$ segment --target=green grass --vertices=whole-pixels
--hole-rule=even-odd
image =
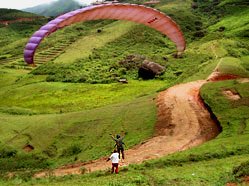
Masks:
[[[156,92],[179,83],[202,79],[206,79],[218,64],[219,71],[247,77],[249,68],[249,44],[247,35],[248,29],[248,8],[243,5],[229,6],[233,3],[246,2],[229,0],[216,4],[212,1],[198,1],[199,9],[191,9],[192,0],[184,1],[163,0],[156,7],[170,16],[179,24],[187,41],[187,48],[182,58],[174,58],[175,45],[161,34],[145,26],[121,21],[96,21],[76,24],[57,31],[44,40],[39,47],[37,57],[45,58],[59,48],[62,54],[53,62],[51,61],[36,68],[24,70],[23,61],[14,57],[22,56],[24,46],[30,35],[42,25],[42,21],[33,26],[27,23],[14,25],[0,28],[0,60],[11,59],[0,67],[0,140],[1,146],[0,153],[1,177],[5,174],[7,170],[18,171],[16,177],[8,181],[3,176],[0,180],[0,185],[182,185],[224,185],[230,181],[240,182],[235,170],[239,165],[246,176],[249,149],[248,90],[248,83],[241,83],[237,80],[209,83],[202,87],[201,94],[204,100],[217,117],[222,127],[222,132],[217,138],[202,145],[183,152],[178,152],[168,156],[139,165],[132,165],[122,170],[119,175],[110,175],[108,171],[97,172],[85,175],[57,178],[31,179],[32,172],[44,168],[54,168],[64,164],[95,159],[109,154],[114,144],[109,137],[109,133],[119,133],[128,132],[125,141],[128,149],[153,136],[156,119],[156,109],[155,100]],[[130,54],[139,54],[166,67],[166,72],[155,80],[147,81],[138,80],[137,69],[127,70],[118,64]],[[228,99],[221,91],[229,89],[239,94],[241,99],[234,101]],[[32,153],[24,153],[22,149],[27,144],[34,145],[35,149]],[[116,84],[118,78],[128,78],[129,84]],[[222,26],[226,27],[223,32],[217,30]],[[96,33],[97,29],[103,29],[101,33]],[[77,53],[73,48],[78,47]]]
[[[225,27],[224,34],[225,36],[232,37],[236,36],[239,37],[248,37],[249,31],[249,11],[247,7],[245,5],[245,8],[237,10],[237,13],[235,14],[229,15],[222,19],[221,21],[214,25],[210,27],[209,26],[210,31],[217,31],[221,26]]]
[[[71,185],[79,185],[84,183],[84,185],[94,185],[98,184],[103,185],[168,185],[223,185],[230,181],[238,182],[239,178],[234,175],[235,167],[249,160],[248,155],[249,144],[248,139],[249,133],[248,122],[248,105],[244,105],[249,96],[248,93],[248,83],[238,83],[237,80],[231,80],[229,81],[211,83],[204,85],[201,91],[204,100],[211,108],[220,121],[223,131],[217,138],[202,145],[183,152],[179,152],[163,158],[147,162],[141,165],[134,165],[121,169],[120,175],[111,175],[105,171],[90,174],[82,176],[72,176],[61,178],[53,178],[37,180],[32,180],[26,183],[28,185],[33,184],[38,185],[55,184],[66,185],[70,182]],[[230,88],[235,88],[244,101],[233,102],[227,99],[220,91]],[[10,184],[15,184],[17,181],[23,183],[22,178],[17,178],[7,183]],[[78,130],[78,124],[68,128],[70,133],[74,130]],[[61,139],[68,141],[64,138],[70,136],[64,135]],[[66,118],[61,120],[63,126],[63,121],[67,121]],[[126,139],[129,140],[130,130]],[[73,120],[77,120],[76,113]],[[125,121],[130,117],[125,117]],[[133,139],[136,136],[131,135]],[[237,116],[239,111],[240,117]],[[41,118],[37,119],[42,122]],[[64,140],[60,146],[64,144]],[[228,120],[230,124],[227,124]]]
[[[236,80],[225,81],[205,84],[201,90],[201,95],[205,102],[211,107],[213,112],[218,119],[222,126],[223,130],[220,136],[224,136],[237,135],[245,133],[248,133],[249,117],[248,119],[249,111],[249,83],[240,83]],[[240,95],[241,98],[238,100],[232,100],[225,96],[223,91],[230,90]]]
[[[249,71],[245,70],[245,68],[241,65],[241,61],[239,59],[230,57],[225,57],[227,58],[222,58],[219,63],[217,67],[217,70],[223,74],[231,74],[236,75],[242,77],[249,77]]]
[[[74,43],[61,55],[53,62],[58,63],[71,63],[79,59],[86,58],[90,55],[92,54],[92,50],[94,49],[94,50],[104,46],[109,42],[113,41],[120,37],[128,31],[134,27],[134,24],[130,22],[126,22],[122,21],[123,22],[114,22],[102,28],[102,32],[101,33],[97,33],[97,32],[98,31],[94,30],[90,34],[83,38],[79,39]],[[83,52],[82,48],[84,48]]]
[[[108,154],[112,149],[113,143],[109,135],[111,133],[118,133],[123,131],[127,133],[126,141],[127,148],[139,143],[149,137],[153,134],[153,126],[155,122],[156,116],[155,104],[152,96],[146,96],[120,104],[107,106],[101,108],[72,113],[62,114],[23,116],[12,116],[1,114],[1,125],[0,129],[1,133],[0,141],[7,145],[11,145],[17,149],[22,149],[27,142],[35,147],[35,152],[43,152],[49,155],[49,152],[44,151],[54,150],[50,148],[56,148],[55,157],[62,159],[63,162],[73,161],[75,156],[64,157],[63,150],[67,150],[72,145],[77,145],[83,152],[77,155],[79,160],[84,161],[92,159],[95,159]],[[140,131],[139,134],[136,132]]]
[[[4,54],[12,54],[12,56],[16,55],[20,55],[24,52],[19,50],[21,49],[19,48],[23,48],[25,45],[29,36],[34,33],[37,29],[47,21],[47,19],[42,17],[38,17],[40,18],[35,18],[35,20],[19,22],[10,23],[8,26],[2,27],[0,29],[1,34],[0,35],[0,51],[1,55]]]
[[[35,14],[27,12],[22,12],[24,11],[12,9],[0,8],[0,21],[6,21],[15,20],[19,18],[33,18],[42,17]]]
[[[0,105],[1,111],[8,110],[14,107],[32,110],[34,114],[41,113],[59,113],[82,110],[83,109],[91,109],[115,103],[124,102],[133,100],[137,97],[153,94],[154,93],[161,88],[167,85],[165,82],[153,80],[149,81],[131,81],[127,84],[116,83],[110,84],[104,84],[100,85],[96,84],[85,84],[63,83],[57,82],[53,83],[43,82],[44,78],[43,76],[35,76],[31,75],[19,80],[11,86],[6,86],[1,88],[0,95],[1,96]],[[13,82],[13,77],[7,73],[2,75],[6,79],[12,79]],[[3,82],[5,85],[6,81]]]
[[[205,161],[189,162],[183,163],[176,165],[164,165],[163,160],[160,159],[161,165],[157,167],[148,167],[146,164],[141,166],[131,166],[128,168],[121,169],[120,175],[112,175],[108,172],[98,172],[86,175],[80,176],[68,176],[61,178],[54,178],[54,177],[29,181],[25,183],[19,176],[11,181],[7,182],[10,185],[14,185],[18,183],[24,185],[47,185],[45,184],[54,185],[83,185],[81,184],[88,185],[206,185],[210,186],[215,185],[224,185],[229,181],[233,181],[237,180],[234,178],[232,173],[234,168],[238,166],[242,163],[248,160],[248,155],[240,155],[219,159],[214,159]],[[2,184],[6,184],[3,181]]]
[[[32,72],[34,74],[44,74],[49,75],[47,79],[49,81],[76,82],[99,83],[105,83],[116,82],[119,78],[138,79],[137,73],[138,69],[133,69],[129,70],[118,64],[129,55],[134,54],[144,55],[150,60],[165,64],[163,57],[172,52],[172,43],[168,44],[168,39],[163,37],[160,33],[142,25],[136,25],[129,23],[124,24],[123,22],[116,22],[109,25],[110,29],[108,30],[114,29],[110,26],[125,25],[120,27],[126,31],[112,42],[107,39],[112,35],[110,35],[105,39],[109,42],[103,46],[90,51],[88,45],[80,45],[88,51],[92,54],[87,58],[82,55],[82,59],[77,60],[72,64],[54,63],[48,63],[41,66]],[[98,45],[99,41],[97,38],[95,41],[91,41],[93,45]],[[167,42],[168,47],[164,47]],[[85,37],[81,38],[84,40]],[[97,33],[101,35],[101,33]]]

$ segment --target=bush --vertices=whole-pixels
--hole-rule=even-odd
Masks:
[[[57,147],[54,145],[49,145],[51,146],[47,147],[48,148],[44,150],[43,153],[50,157],[55,157],[57,154]]]
[[[233,174],[236,178],[240,178],[244,176],[248,176],[249,174],[249,161],[248,161],[241,163],[239,166],[235,167],[234,166],[233,173]]]
[[[82,150],[79,146],[78,144],[72,144],[72,145],[65,149],[63,151],[61,155],[62,157],[66,157],[75,155],[79,154]]]
[[[199,30],[195,32],[194,32],[193,36],[195,37],[199,37],[200,38],[205,36],[205,31]]]
[[[17,107],[0,107],[0,112],[9,114],[14,115],[32,115],[36,114],[35,112],[30,109],[23,108]]]
[[[0,158],[11,158],[16,156],[17,152],[16,150],[9,147],[8,148],[6,147],[1,147],[0,152]]]
[[[4,158],[0,158],[0,167],[1,167],[0,171],[3,173],[7,171],[15,171],[23,169],[29,170],[40,169],[44,169],[50,166],[50,162],[44,157],[38,154],[30,154],[18,153],[13,154],[15,155],[11,154],[10,157]]]

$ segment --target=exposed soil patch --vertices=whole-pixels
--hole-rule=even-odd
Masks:
[[[243,182],[249,184],[249,175],[247,177],[246,175],[243,179]]]
[[[237,80],[239,81],[237,82],[241,83],[245,83],[249,82],[249,78],[241,78]]]
[[[6,25],[7,26],[9,24],[17,22],[30,21],[32,21],[36,19],[36,17],[32,18],[20,18],[13,20],[4,21],[0,21],[0,23]]]
[[[223,74],[217,71],[214,71],[207,79],[207,81],[219,81],[233,79],[239,78],[239,76],[231,74]]]
[[[228,99],[233,100],[237,100],[241,99],[241,97],[238,93],[233,91],[234,90],[228,90],[230,89],[226,90],[225,90],[222,92]]]
[[[227,186],[237,186],[237,184],[235,183],[230,182],[225,185]]]
[[[249,176],[246,176],[241,179],[242,181],[243,186],[244,185],[249,185]],[[233,183],[234,182],[230,182],[225,185],[227,186],[237,186],[242,184]]]
[[[28,144],[24,146],[23,149],[25,152],[30,152],[34,150],[34,147],[32,145]]]
[[[241,98],[239,94],[236,92],[232,90],[228,90],[230,89],[226,90],[222,90],[224,91],[222,92],[228,99],[233,100],[239,100]]]
[[[125,151],[126,157],[125,161],[120,163],[120,166],[126,166],[130,164],[137,164],[149,159],[153,159],[167,155],[175,152],[184,150],[201,144],[216,137],[219,133],[220,129],[212,119],[209,112],[205,107],[199,95],[199,89],[206,81],[202,80],[184,84],[180,84],[170,88],[160,93],[159,94],[156,101],[158,109],[158,114],[156,126],[156,132],[153,138],[147,140],[136,146]],[[50,175],[59,176],[70,174],[80,174],[94,171],[107,169],[111,166],[109,162],[106,162],[106,156],[97,160],[86,163],[81,163],[69,165],[56,169],[53,171],[44,171],[35,175],[35,177],[41,177]]]

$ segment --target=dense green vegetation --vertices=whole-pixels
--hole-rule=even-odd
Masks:
[[[0,8],[0,21],[6,21],[17,20],[21,18],[35,18],[40,17],[35,14],[30,13],[21,11],[22,10],[8,9]]]
[[[160,159],[146,162],[141,165],[133,165],[122,168],[118,176],[110,175],[108,171],[104,171],[80,176],[70,176],[61,178],[31,179],[31,175],[38,170],[46,168],[54,168],[64,164],[75,162],[82,162],[108,155],[113,146],[108,133],[127,133],[125,141],[128,148],[140,143],[153,135],[156,118],[156,108],[154,100],[157,92],[178,83],[202,79],[206,79],[216,67],[221,73],[248,77],[249,62],[248,14],[249,16],[248,2],[244,0],[208,1],[199,1],[163,0],[154,7],[168,14],[179,24],[184,33],[187,43],[187,49],[181,58],[174,58],[175,46],[165,37],[151,29],[141,25],[119,21],[92,21],[73,25],[58,31],[44,40],[38,49],[36,59],[38,66],[34,68],[26,66],[22,58],[22,54],[25,44],[32,33],[48,20],[39,17],[34,21],[16,22],[0,28],[0,146],[1,185],[145,185],[224,185],[228,182],[240,182],[242,176],[249,175],[248,167],[249,141],[249,121],[248,117],[249,97],[249,83],[236,80],[211,82],[203,86],[201,90],[201,96],[216,116],[222,128],[222,132],[217,138],[202,145],[186,151],[173,154]],[[154,61],[166,67],[165,73],[153,80],[145,81],[139,79],[137,73],[138,67],[143,59]],[[232,100],[223,93],[228,90],[241,97],[237,100]],[[137,61],[125,63],[129,56],[139,56]],[[34,151],[28,153],[23,150],[26,145],[34,146]],[[15,176],[11,180],[7,180],[8,171],[15,172]],[[121,78],[128,79],[128,84],[121,84],[117,82]],[[15,15],[15,11],[10,11],[10,15]]]

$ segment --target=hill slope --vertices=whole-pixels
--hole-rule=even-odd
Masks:
[[[157,92],[179,83],[202,79],[206,79],[215,68],[221,73],[239,76],[248,77],[249,44],[247,35],[248,29],[248,6],[245,1],[220,1],[211,2],[196,1],[198,8],[191,8],[193,1],[177,1],[163,0],[155,7],[171,16],[181,27],[188,43],[187,48],[182,58],[173,58],[174,47],[169,40],[153,30],[140,25],[127,25],[123,22],[103,21],[96,21],[76,24],[59,31],[44,40],[38,51],[41,61],[57,52],[54,58],[49,58],[48,63],[40,64],[35,70],[25,65],[22,58],[23,47],[29,37],[37,28],[27,28],[27,34],[17,28],[27,25],[22,23],[16,27],[10,25],[1,28],[1,57],[0,82],[1,88],[0,113],[1,154],[0,158],[1,170],[1,185],[8,185],[26,181],[26,185],[33,184],[41,185],[52,184],[77,185],[83,183],[87,185],[115,185],[119,184],[148,185],[223,185],[229,181],[239,181],[241,176],[247,175],[248,157],[248,84],[233,80],[208,84],[201,89],[201,95],[220,121],[223,131],[217,138],[205,144],[187,151],[178,153],[139,165],[132,165],[121,170],[120,176],[114,178],[106,171],[78,177],[71,177],[51,179],[30,180],[30,173],[46,168],[52,168],[68,163],[91,160],[108,155],[113,146],[107,134],[127,132],[126,140],[127,148],[131,148],[142,141],[152,137],[155,131],[156,107],[154,100]],[[144,57],[166,66],[166,72],[154,80],[144,81],[137,77],[137,67],[128,69],[118,63],[133,54]],[[79,51],[87,51],[89,56],[85,55],[69,63],[60,63],[65,59],[62,54],[70,51],[76,42],[98,34],[103,40],[99,44],[95,40],[97,48],[92,49],[86,45],[80,45]],[[124,32],[114,38],[104,36],[106,31],[114,29],[120,24]],[[241,99],[237,101],[232,101],[223,94],[227,89],[240,95]],[[16,171],[17,178],[9,181],[4,180],[7,171]],[[116,78],[128,78],[128,84],[120,84],[116,82]],[[34,147],[29,153],[23,150],[30,146]],[[37,22],[36,27],[42,26],[43,22]],[[236,172],[240,167],[244,172]]]

